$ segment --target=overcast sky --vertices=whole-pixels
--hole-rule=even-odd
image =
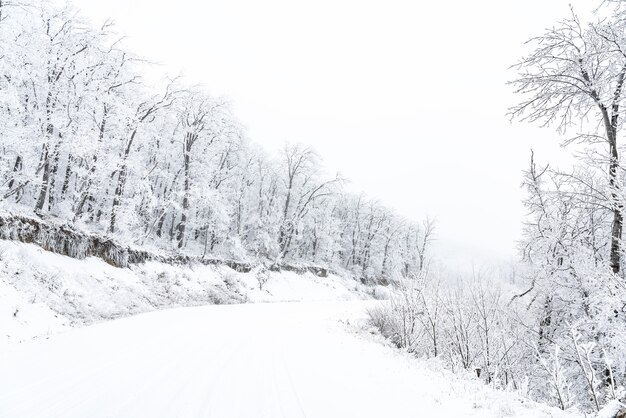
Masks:
[[[300,142],[312,146],[322,155],[330,172],[338,171],[351,180],[350,188],[378,199],[409,218],[418,219],[428,215],[438,220],[438,246],[441,255],[474,262],[513,256],[523,217],[521,175],[533,147],[540,161],[564,162],[556,132],[517,122],[511,124],[504,114],[516,99],[506,82],[516,75],[509,68],[526,50],[524,42],[569,13],[568,3],[584,5],[584,1],[550,0],[503,1],[499,0],[398,1],[336,0],[299,1],[289,0],[172,0],[74,0],[74,4],[97,24],[110,16],[134,53],[161,63],[164,72],[185,75],[191,82],[204,84],[212,94],[229,96],[251,139],[274,151],[287,142]]]

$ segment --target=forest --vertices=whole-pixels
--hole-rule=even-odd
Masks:
[[[70,5],[62,9],[43,1],[1,1],[0,6],[0,65],[3,76],[0,81],[0,195],[3,211],[59,221],[77,230],[97,234],[149,250],[273,265],[288,263],[320,266],[347,272],[362,281],[389,280],[392,276],[413,274],[423,266],[428,241],[432,238],[434,223],[408,220],[373,199],[345,192],[343,178],[326,173],[320,157],[309,147],[295,143],[285,145],[282,151],[272,156],[249,139],[226,98],[212,96],[205,88],[187,82],[180,77],[149,84],[144,77],[155,66],[124,48],[122,37],[108,21],[99,28],[90,27]]]

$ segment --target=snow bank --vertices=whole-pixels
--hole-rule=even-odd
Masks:
[[[626,410],[626,406],[617,400],[611,400],[605,407],[601,409],[596,418],[619,418],[624,415],[617,415]]]
[[[261,291],[254,271],[242,273],[225,266],[195,264],[175,265],[152,261],[123,268],[114,267],[96,256],[80,260],[49,252],[32,244],[0,240],[0,345],[9,341],[19,341],[62,331],[71,325],[81,325],[163,308],[212,304],[225,304],[245,302],[339,300],[346,300],[365,297],[365,294],[353,280],[345,280],[337,276],[319,277],[311,273],[300,274],[293,272],[270,272],[270,278]]]
[[[14,288],[6,283],[3,278],[0,282],[0,349],[6,342],[25,340],[37,336],[45,336],[62,331],[70,325],[70,321],[65,317],[56,313],[43,303],[35,301],[37,299],[28,299]]]

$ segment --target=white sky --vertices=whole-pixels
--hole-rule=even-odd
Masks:
[[[583,0],[536,0],[514,1],[492,0],[405,1],[331,0],[304,1],[284,0],[179,0],[175,2],[156,0],[74,0],[74,4],[97,24],[109,16],[116,22],[118,31],[128,36],[126,43],[140,56],[163,63],[164,70],[174,75],[182,72],[191,82],[204,84],[212,94],[229,96],[251,139],[274,151],[286,142],[301,142],[317,149],[331,172],[338,171],[351,180],[350,188],[381,200],[405,216],[416,219],[429,215],[438,219],[439,253],[458,260],[479,262],[513,255],[524,212],[522,205],[521,174],[528,161],[530,148],[534,148],[539,160],[558,161],[563,153],[556,132],[508,120],[504,113],[517,100],[505,83],[516,75],[509,67],[525,52],[524,42],[569,13],[568,4],[585,4]]]

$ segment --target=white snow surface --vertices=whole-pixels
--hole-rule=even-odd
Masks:
[[[98,258],[75,259],[46,251],[36,245],[0,240],[0,346],[65,331],[72,325],[83,325],[163,308],[212,304],[268,301],[333,300],[346,300],[366,298],[365,289],[354,281],[334,275],[324,278],[309,273],[273,272],[261,292],[254,272],[238,273],[228,267],[197,264],[189,266],[176,266],[155,262],[151,262],[122,269],[110,265]]]
[[[617,400],[612,400],[603,407],[599,412],[595,418],[615,418],[618,413],[622,410],[626,409],[626,406]]]
[[[567,417],[566,413],[533,403],[516,394],[492,390],[480,381],[447,373],[436,361],[422,361],[385,344],[381,337],[368,332],[364,320],[367,308],[382,301],[365,300],[365,291],[353,281],[332,275],[324,279],[311,274],[275,273],[260,292],[255,273],[237,273],[223,266],[173,266],[154,262],[125,269],[115,268],[96,258],[78,260],[47,252],[33,245],[0,240],[0,418],[103,417],[155,418],[190,417],[383,417]],[[220,305],[166,309],[155,309],[211,303]],[[380,287],[373,296],[384,297],[387,290]],[[274,303],[228,304],[241,301]]]
[[[335,302],[264,303],[180,308],[147,313],[75,329],[43,339],[8,346],[0,358],[0,417],[21,418],[130,417],[134,418],[211,417],[325,417],[395,417],[567,417],[566,413],[536,404],[511,393],[494,391],[479,381],[459,378],[431,363],[413,358],[379,342],[366,332],[355,333],[367,307],[376,301],[344,301]]]

